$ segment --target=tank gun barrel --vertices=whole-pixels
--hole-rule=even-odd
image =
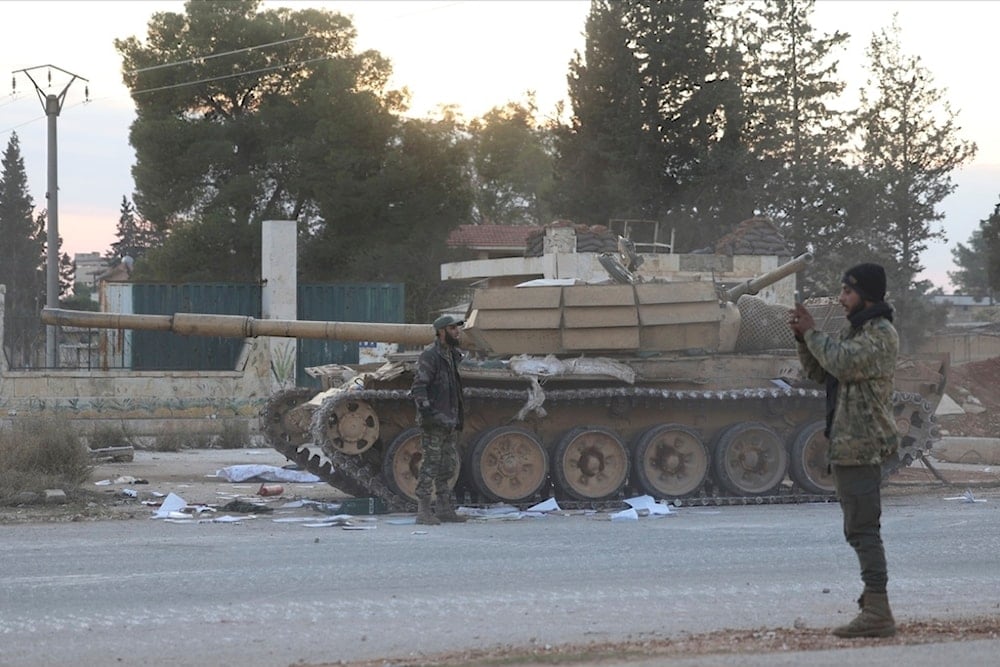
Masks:
[[[249,316],[182,313],[171,315],[132,314],[81,311],[51,308],[42,308],[41,321],[47,325],[75,326],[86,328],[124,329],[166,331],[181,335],[244,338],[267,336],[293,338],[347,341],[372,341],[410,345],[426,345],[434,339],[434,331],[430,324],[413,324],[346,322],[266,319],[257,319]]]
[[[739,284],[727,290],[726,295],[729,301],[736,302],[743,294],[755,295],[762,289],[779,281],[787,276],[802,270],[813,261],[813,253],[806,252],[768,272]]]

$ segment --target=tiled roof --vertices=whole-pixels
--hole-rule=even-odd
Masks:
[[[460,225],[450,233],[446,244],[451,247],[484,248],[524,248],[528,236],[539,228],[532,226],[519,226],[490,224],[478,225]]]
[[[715,248],[716,254],[725,255],[775,255],[781,257],[790,256],[794,254],[792,249],[784,237],[773,222],[765,218],[756,217],[744,221],[739,224],[735,230],[718,241]]]

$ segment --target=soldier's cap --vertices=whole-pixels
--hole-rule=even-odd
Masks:
[[[439,316],[433,323],[433,326],[436,331],[440,330],[452,325],[456,325],[460,326],[464,324],[465,320],[449,314]]]
[[[865,300],[875,303],[884,301],[886,290],[886,275],[883,267],[877,264],[869,263],[863,263],[852,267],[845,272],[842,282],[849,286]]]

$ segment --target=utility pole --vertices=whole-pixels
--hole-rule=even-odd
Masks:
[[[47,202],[47,239],[46,304],[47,308],[58,308],[59,286],[58,180],[57,127],[57,119],[64,103],[67,90],[77,78],[87,83],[86,79],[53,65],[44,65],[15,71],[12,74],[24,73],[33,84],[47,117]],[[48,83],[50,88],[53,69],[69,76],[70,80],[58,95],[51,93],[45,94],[30,72],[48,67]],[[57,347],[57,330],[55,325],[46,325],[46,366],[51,369],[59,366]],[[89,98],[89,89],[85,89],[85,98]]]

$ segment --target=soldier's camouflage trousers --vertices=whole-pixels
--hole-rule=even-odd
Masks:
[[[436,424],[423,424],[422,429],[422,455],[417,485],[415,491],[417,497],[430,497],[435,488],[440,489],[448,489],[449,482],[456,471],[457,461],[457,448],[458,432],[449,427]]]
[[[861,576],[866,591],[885,594],[888,577],[885,554],[880,532],[881,503],[880,498],[881,467],[876,465],[846,466],[832,465],[837,494],[843,513],[844,523],[843,527],[845,539],[854,549],[860,562]]]

